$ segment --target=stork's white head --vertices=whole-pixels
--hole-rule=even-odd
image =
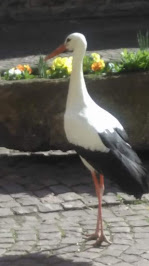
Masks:
[[[74,51],[77,47],[81,47],[84,48],[85,51],[87,47],[87,42],[85,36],[83,34],[79,33],[73,33],[69,35],[68,36],[66,39],[64,44],[66,48],[66,50],[70,51]]]
[[[73,33],[69,35],[68,36],[65,41],[64,44],[63,44],[60,46],[50,54],[45,57],[45,61],[46,61],[51,58],[52,58],[57,55],[67,50],[70,51],[75,51],[77,49],[83,50],[85,51],[87,47],[87,43],[86,39],[84,35],[80,33]]]

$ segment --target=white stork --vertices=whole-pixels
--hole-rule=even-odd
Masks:
[[[96,240],[95,246],[101,245],[103,241],[110,243],[104,234],[102,218],[102,197],[104,190],[104,175],[106,175],[119,184],[124,192],[135,195],[136,197],[140,197],[143,193],[147,193],[149,190],[149,176],[141,161],[128,142],[128,137],[123,127],[117,119],[108,112],[96,104],[92,99],[88,93],[85,82],[83,72],[83,59],[87,46],[87,42],[85,36],[79,33],[73,33],[66,38],[65,43],[52,52],[50,55],[46,56],[45,61],[67,50],[69,51],[73,51],[73,61],[66,106],[64,117],[64,128],[67,139],[73,146],[84,164],[90,171],[94,182],[99,204],[98,209],[98,215],[95,233],[88,238],[89,240],[94,239]],[[99,174],[99,181],[97,175]]]

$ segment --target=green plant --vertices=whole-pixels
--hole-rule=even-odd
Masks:
[[[65,78],[69,76],[69,74],[67,68],[56,67],[55,69],[51,69],[47,70],[47,77],[52,79],[61,78]]]
[[[48,66],[46,62],[45,62],[43,57],[41,56],[40,56],[38,64],[38,74],[40,78],[47,78],[47,74]]]
[[[147,50],[149,47],[149,32],[147,31],[144,36],[141,32],[140,30],[137,35],[137,39],[140,50]]]
[[[117,71],[117,73],[124,72],[142,71],[146,71],[149,70],[149,51],[147,50],[139,50],[135,52],[128,52],[128,50],[126,49],[122,52],[121,57],[121,62],[116,64],[115,63],[115,68]]]
[[[85,57],[84,55],[83,64],[83,70],[84,74],[88,74],[93,73],[93,69],[92,71],[91,66],[92,65],[94,61],[92,56],[90,55],[86,55]]]
[[[124,53],[122,55],[122,60],[123,68],[130,71],[139,70],[148,70],[149,68],[149,51],[145,50],[139,50],[136,52],[129,52],[126,50],[124,50]]]
[[[112,62],[111,64],[111,62],[107,62],[105,65],[104,72],[106,74],[115,74],[121,72],[121,64],[116,62]]]

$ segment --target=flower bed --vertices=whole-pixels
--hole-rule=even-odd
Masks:
[[[44,58],[40,57],[39,60],[38,67],[33,69],[28,65],[20,65],[20,64],[10,69],[3,72],[1,76],[2,79],[9,80],[31,79],[36,78],[48,78],[52,79],[57,78],[64,78],[69,77],[72,71],[72,56],[68,56],[70,57],[58,57],[52,61],[49,67],[44,61]],[[86,55],[84,58],[83,66],[84,74],[101,74],[105,68],[105,63],[103,59],[101,59],[99,54],[95,53],[91,53],[90,55]]]
[[[140,49],[135,52],[131,52],[126,49],[121,53],[121,60],[118,62],[106,62],[102,59],[98,53],[92,53],[84,57],[83,63],[83,67],[84,75],[90,74],[95,76],[100,75],[104,76],[107,75],[118,75],[124,73],[132,72],[149,71],[149,50],[140,50]],[[1,79],[10,80],[30,79],[39,78],[55,79],[60,78],[66,78],[70,76],[72,69],[72,56],[67,57],[57,57],[48,65],[44,62],[44,58],[40,57],[39,62],[37,67],[32,68],[28,65],[18,65],[12,68],[1,73]]]

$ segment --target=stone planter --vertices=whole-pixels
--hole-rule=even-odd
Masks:
[[[24,151],[38,151],[54,149],[67,150],[71,148],[65,137],[63,126],[63,118],[65,107],[69,81],[61,79],[57,80],[51,80],[35,79],[37,80],[19,81],[0,81],[0,145],[8,148],[17,149]],[[149,149],[149,73],[132,73],[118,76],[106,77],[86,77],[86,81],[89,92],[93,99],[102,107],[109,111],[119,119],[127,131],[132,145],[137,149],[141,150],[145,150]]]

